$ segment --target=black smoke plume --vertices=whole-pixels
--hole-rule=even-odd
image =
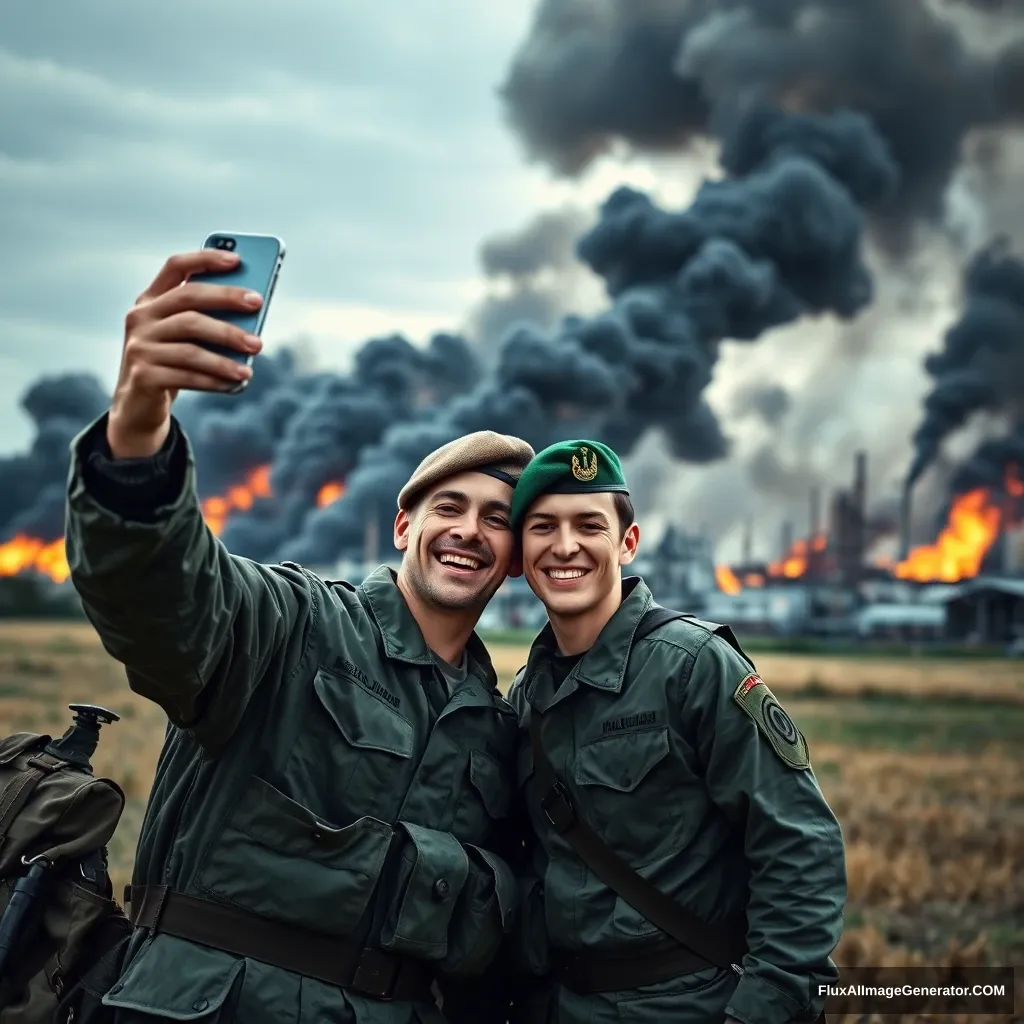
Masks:
[[[522,138],[529,154],[565,175],[577,175],[621,141],[640,151],[678,151],[697,136],[716,135],[748,105],[768,102],[791,110],[825,113],[848,107],[869,116],[901,170],[899,187],[873,210],[880,239],[898,250],[907,242],[907,229],[919,220],[940,217],[944,192],[961,158],[961,146],[969,128],[1014,122],[1024,115],[1024,47],[1015,42],[988,56],[973,52],[958,28],[922,0],[540,0],[528,37],[518,50],[502,89],[509,122]],[[991,5],[1005,22],[1024,21],[1021,5]]]
[[[385,556],[389,549],[396,494],[418,462],[433,448],[461,434],[485,428],[518,434],[538,448],[567,435],[595,436],[627,455],[648,429],[661,428],[674,458],[704,462],[725,456],[728,442],[705,398],[723,338],[751,342],[765,331],[804,316],[829,313],[852,318],[872,300],[872,281],[861,259],[862,205],[883,201],[898,181],[896,166],[867,119],[845,110],[827,116],[789,113],[757,105],[723,126],[723,164],[736,175],[704,183],[686,211],[665,212],[639,191],[621,187],[605,202],[596,225],[579,239],[578,256],[605,281],[610,308],[593,318],[566,317],[552,334],[524,324],[505,334],[492,369],[483,372],[463,339],[439,335],[422,351],[400,338],[375,339],[358,352],[352,376],[301,373],[286,356],[260,360],[251,386],[239,396],[187,396],[177,411],[196,448],[202,494],[218,494],[255,465],[270,464],[273,495],[232,516],[222,537],[230,549],[253,558],[323,565],[345,554],[362,555],[368,521],[376,523]],[[321,509],[314,502],[319,486],[339,478],[345,482],[345,496]]]
[[[960,318],[945,334],[941,351],[927,356],[924,367],[935,383],[924,401],[924,418],[914,434],[914,458],[907,475],[906,486],[911,488],[937,458],[943,441],[966,424],[973,414],[983,411],[1006,413],[1024,423],[1024,263],[1008,252],[1005,241],[1000,238],[973,258],[964,274],[964,307]],[[1024,462],[1019,457],[1020,440],[1011,435],[1005,440],[994,439],[983,443],[953,481],[958,492],[995,473],[1000,483],[1014,458],[1024,470]]]

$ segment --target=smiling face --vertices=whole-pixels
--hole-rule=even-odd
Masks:
[[[530,507],[523,521],[522,548],[523,569],[531,588],[544,604],[550,617],[565,618],[591,614],[611,616],[618,606],[621,595],[621,566],[633,561],[639,539],[639,529],[634,522],[623,531],[611,492],[576,494],[548,494],[541,497]]]
[[[424,494],[409,513],[401,510],[396,518],[394,544],[403,554],[400,576],[422,603],[438,610],[482,610],[509,574],[518,575],[520,571],[514,556],[514,536],[508,524],[512,491],[508,484],[480,472],[467,472],[444,480]]]

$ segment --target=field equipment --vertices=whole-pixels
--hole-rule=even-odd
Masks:
[[[0,1024],[99,1024],[108,1012],[99,1001],[119,972],[121,954],[130,931],[129,921],[114,898],[108,871],[107,847],[123,811],[126,796],[116,782],[94,776],[90,760],[98,745],[101,726],[117,722],[120,716],[99,706],[72,703],[73,723],[60,739],[22,731],[0,741]]]

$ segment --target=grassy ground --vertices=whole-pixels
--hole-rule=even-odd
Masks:
[[[1024,960],[1024,662],[1001,659],[938,660],[759,653],[754,657],[759,670],[807,735],[820,781],[845,830],[850,891],[845,933],[835,958],[843,965],[894,966],[906,963],[1021,964]],[[21,729],[62,732],[69,719],[66,705],[74,700],[103,704],[124,716],[121,722],[105,728],[95,762],[97,770],[119,781],[130,800],[111,851],[117,888],[128,878],[135,841],[162,739],[163,720],[159,710],[128,692],[122,669],[105,654],[89,627],[74,623],[30,624],[0,622],[0,735]],[[522,645],[495,644],[492,653],[504,684],[526,660]],[[1018,1007],[1024,1007],[1024,991],[1018,991]]]

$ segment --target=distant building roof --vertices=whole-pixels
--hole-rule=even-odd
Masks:
[[[1024,598],[1024,579],[1007,577],[977,577],[952,587],[944,600],[949,601],[986,592],[993,592],[1011,596]]]

